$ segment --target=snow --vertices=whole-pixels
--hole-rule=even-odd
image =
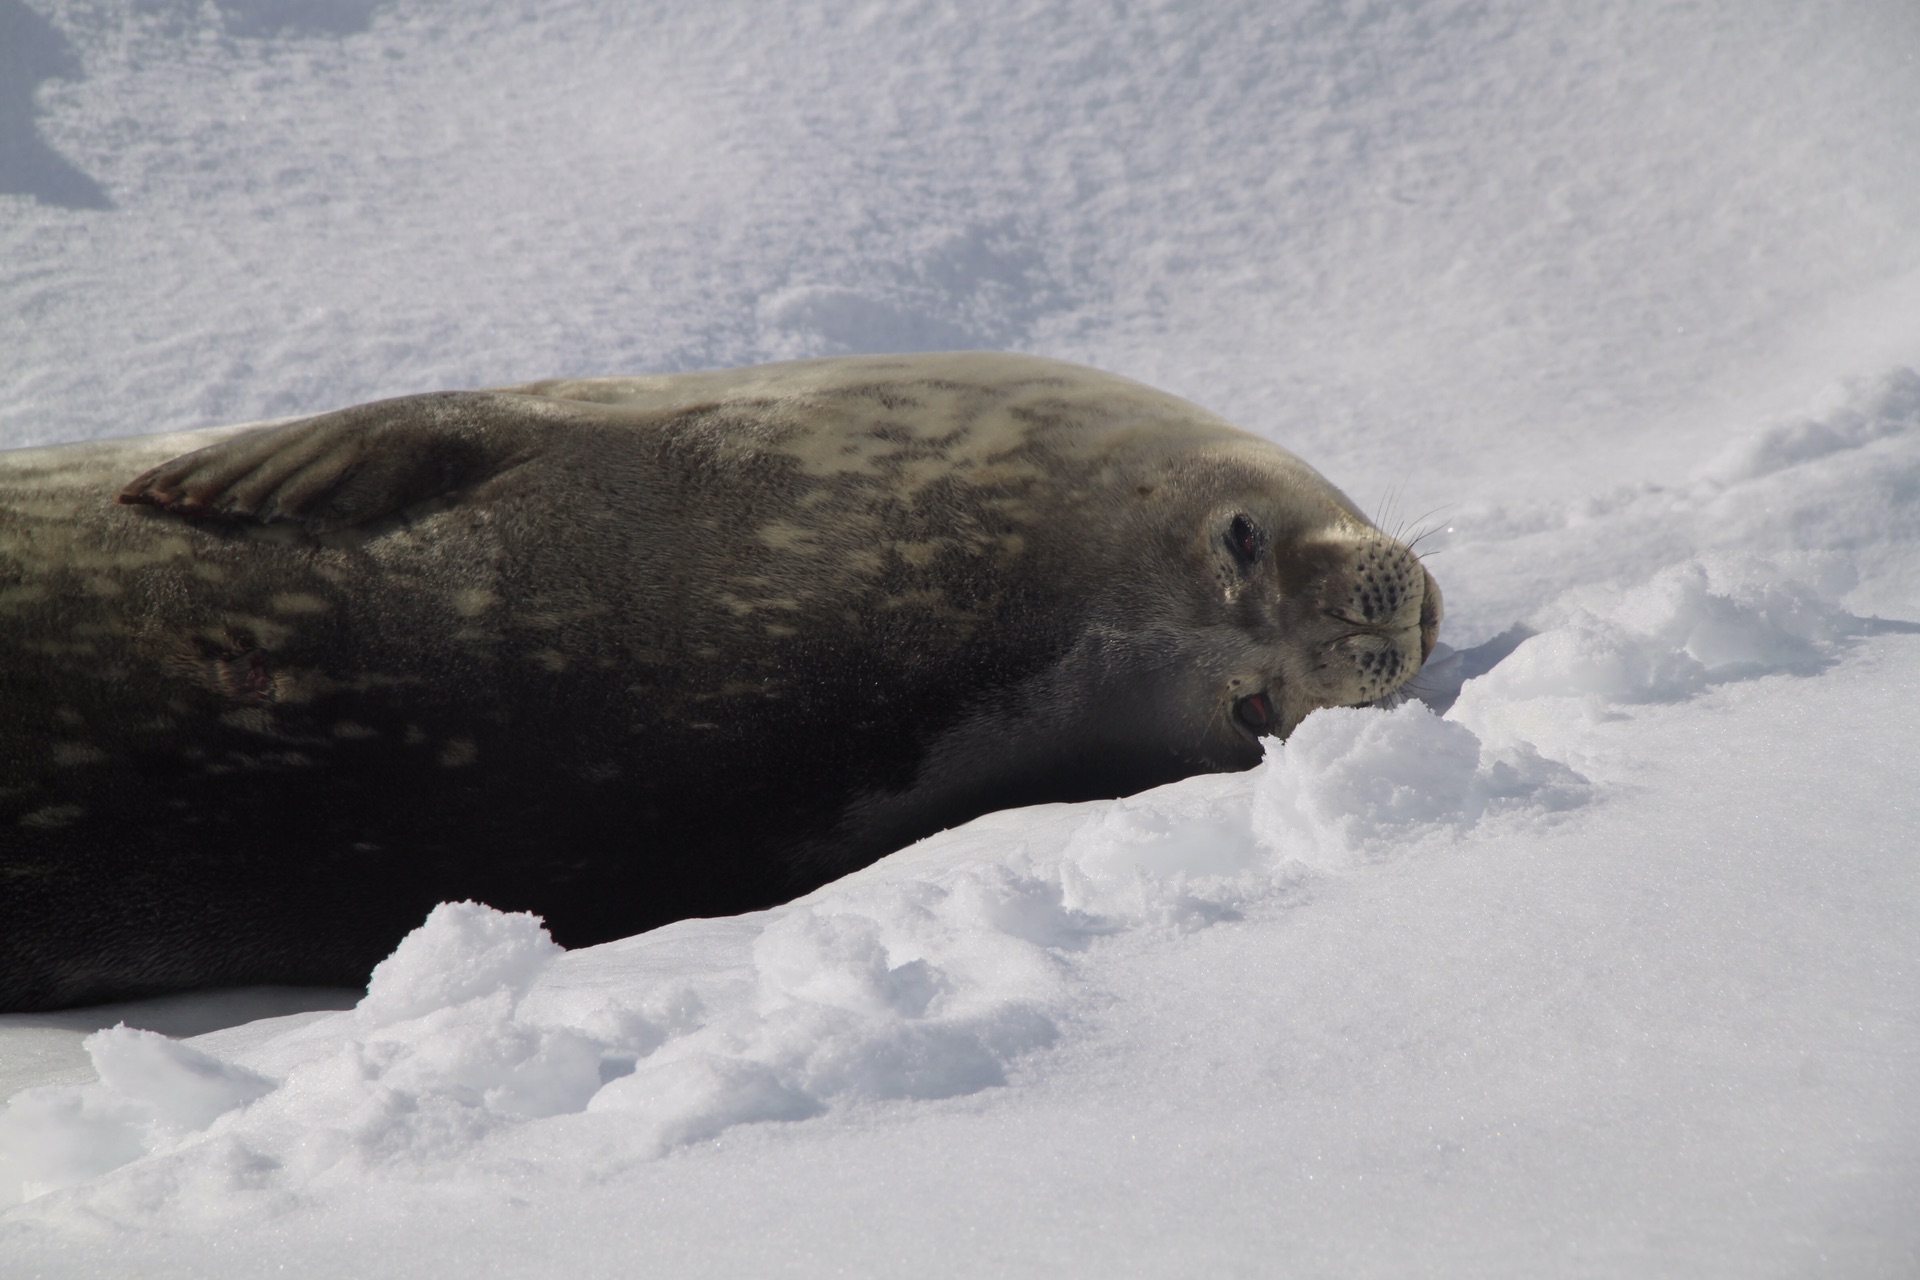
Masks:
[[[724,1274],[1903,1275],[1920,1261],[1920,277],[1920,11],[1902,2],[1571,2],[786,4],[498,4],[0,0],[0,442],[24,444],[269,418],[413,390],[872,350],[989,345],[1087,361],[1176,391],[1298,450],[1392,527],[1420,528],[1450,614],[1418,703],[1316,714],[1250,774],[1201,778],[1113,802],[1004,812],[934,837],[785,907],[562,952],[530,917],[442,905],[357,992],[225,992],[0,1022],[0,1241],[8,1275]]]

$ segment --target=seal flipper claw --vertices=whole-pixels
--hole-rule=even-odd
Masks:
[[[172,459],[135,478],[116,495],[121,504],[155,506],[184,517],[262,523],[292,522],[315,534],[367,524],[485,480],[530,457],[547,433],[528,397],[509,393],[451,392],[397,398],[246,433]]]

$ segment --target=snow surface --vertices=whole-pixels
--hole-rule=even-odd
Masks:
[[[1423,528],[1450,617],[1420,705],[1317,713],[1250,774],[1201,778],[1116,802],[998,813],[920,844],[786,907],[563,953],[530,918],[444,905],[356,993],[257,991],[1,1020],[0,1111],[0,1267],[6,1275],[1029,1274],[1899,1276],[1920,1274],[1920,365],[1920,13],[1905,0],[1066,3],[431,3],[426,0],[0,1],[0,442],[26,444],[304,413],[398,392],[867,350],[992,346],[1082,360],[1169,388],[1296,449],[1394,527]]]

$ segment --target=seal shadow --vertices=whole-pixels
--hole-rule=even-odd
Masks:
[[[0,194],[28,195],[45,204],[74,209],[112,210],[114,205],[97,181],[70,163],[41,138],[36,127],[35,89],[46,79],[80,79],[84,74],[79,59],[63,35],[46,19],[19,0],[0,0]]]
[[[1486,642],[1465,650],[1455,650],[1441,641],[1416,676],[1405,687],[1374,705],[1393,706],[1412,699],[1422,702],[1436,714],[1444,715],[1455,703],[1465,682],[1489,672],[1536,632],[1518,622]],[[1892,634],[1920,634],[1920,622],[1889,618],[1844,616],[1838,629],[1841,637],[1852,638]],[[1712,682],[1756,677],[1779,669],[1809,676],[1830,666],[1839,659],[1830,653],[1817,656],[1808,665],[1742,664],[1717,669]]]
[[[1437,644],[1433,653],[1405,688],[1392,696],[1399,700],[1416,700],[1426,704],[1436,715],[1444,715],[1456,701],[1464,683],[1490,671],[1536,632],[1517,623],[1486,642],[1464,650],[1456,650],[1442,642]]]
[[[1920,622],[1869,616],[1855,619],[1850,631],[1851,635],[1866,636],[1889,634],[1920,634]]]

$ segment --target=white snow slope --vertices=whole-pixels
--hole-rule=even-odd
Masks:
[[[0,1123],[0,1274],[12,1276],[539,1275],[1915,1276],[1920,1269],[1920,322],[1920,7],[1907,0],[1000,0],[753,4],[722,0],[0,0],[0,444],[27,444],[314,412],[385,394],[561,375],[681,369],[841,351],[987,346],[1079,359],[1166,387],[1296,449],[1394,527],[1424,526],[1458,649],[1524,622],[1535,633],[1437,715],[1424,706],[1318,713],[1258,768],[1107,803],[1000,813],[922,843],[788,907],[561,953],[532,921],[468,903],[440,907],[358,993],[245,993],[1,1022]]]

